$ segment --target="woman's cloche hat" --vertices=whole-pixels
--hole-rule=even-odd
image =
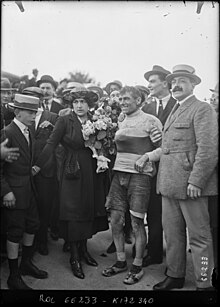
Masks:
[[[73,100],[80,98],[84,98],[90,107],[94,106],[95,104],[98,100],[98,95],[94,92],[82,86],[83,87],[77,87],[73,89],[72,89],[70,93],[73,98]]]

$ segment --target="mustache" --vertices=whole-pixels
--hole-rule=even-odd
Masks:
[[[183,91],[183,89],[181,87],[177,86],[173,88],[172,91],[173,92],[179,91]]]

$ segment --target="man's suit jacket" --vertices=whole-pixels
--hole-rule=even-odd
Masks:
[[[171,112],[164,126],[162,141],[162,153],[160,159],[159,169],[157,179],[157,190],[164,196],[176,199],[187,199],[187,187],[189,183],[201,188],[203,196],[216,195],[217,191],[217,175],[215,169],[218,159],[218,130],[217,117],[215,111],[208,103],[200,101],[193,95],[182,104],[172,116]]]
[[[162,116],[160,120],[163,126],[164,126],[165,123],[170,113],[176,102],[176,100],[171,96],[164,110],[163,111]],[[156,106],[156,101],[153,101],[152,103],[146,104],[142,107],[142,111],[144,111],[146,113],[151,114],[157,117]]]
[[[29,207],[31,198],[33,194],[34,188],[32,173],[31,173],[33,157],[33,137],[30,132],[30,144],[29,146],[25,137],[17,125],[13,121],[0,132],[2,132],[1,141],[3,141],[6,137],[9,140],[7,146],[10,147],[19,147],[19,151],[20,155],[17,160],[16,160],[11,163],[0,161],[2,162],[1,173],[2,186],[1,187],[1,197],[2,197],[10,192],[14,193],[16,200],[16,209],[24,209]]]
[[[60,110],[64,109],[64,107],[59,103],[54,100],[53,99],[51,106],[50,112],[52,112],[58,114]]]
[[[6,106],[2,106],[1,108],[1,112],[3,116],[4,122],[4,126],[6,126],[10,124],[13,119],[14,119],[15,115],[12,108],[11,110],[10,108]]]
[[[34,162],[36,161],[42,151],[48,140],[50,135],[53,129],[52,125],[45,128],[41,128],[40,126],[44,121],[48,121],[54,126],[56,121],[58,117],[58,115],[49,111],[45,110],[44,110],[41,115],[38,125],[36,130],[34,125],[30,127],[31,130],[34,136],[35,141],[34,144]],[[51,177],[55,176],[57,171],[55,154],[52,154],[45,165],[45,168],[41,170],[41,175],[45,177]]]

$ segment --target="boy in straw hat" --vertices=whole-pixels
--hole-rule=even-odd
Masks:
[[[7,222],[7,252],[10,274],[7,282],[10,289],[27,290],[31,289],[22,279],[21,275],[29,275],[36,278],[42,279],[48,276],[47,272],[38,269],[31,261],[33,251],[32,244],[33,246],[34,237],[39,225],[36,203],[34,199],[34,191],[33,182],[31,174],[33,147],[32,137],[29,132],[28,127],[34,122],[39,103],[39,98],[19,94],[15,94],[15,102],[9,105],[14,108],[15,118],[3,131],[2,139],[7,138],[9,147],[18,147],[20,155],[18,159],[12,163],[4,163],[1,170],[2,182],[2,193],[4,212],[5,218]],[[22,257],[19,269],[18,267],[18,259],[19,243],[22,239]]]
[[[53,208],[57,207],[59,212],[59,203],[57,204],[59,197],[58,190],[57,169],[57,165],[56,156],[54,153],[48,160],[45,170],[41,171],[34,179],[35,186],[37,191],[37,204],[39,212],[39,217],[40,225],[37,233],[35,237],[35,242],[36,248],[41,255],[45,255],[49,254],[47,240],[48,228],[50,220],[50,216],[52,212]],[[46,144],[52,131],[56,121],[58,117],[58,115],[42,108],[38,108],[34,124],[30,128],[33,134],[34,138],[34,161],[36,160]],[[24,89],[22,93],[28,95],[40,98],[43,97],[43,91],[38,87],[29,87]],[[51,218],[51,223],[53,222]]]

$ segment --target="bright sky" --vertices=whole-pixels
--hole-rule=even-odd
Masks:
[[[201,77],[202,83],[196,87],[195,93],[199,99],[209,98],[211,93],[209,89],[214,87],[218,80],[219,38],[219,5],[216,1],[213,9],[211,1],[204,2],[200,15],[196,13],[197,2],[187,1],[171,1],[88,1],[22,1],[25,10],[22,14],[14,1],[2,1],[2,39],[1,56],[2,70],[19,75],[31,75],[33,67],[39,69],[39,78],[44,74],[50,74],[58,81],[65,77],[69,77],[68,72],[73,71],[81,71],[87,73],[104,87],[109,81],[118,79],[125,85],[148,85],[143,73],[152,69],[153,65],[158,64],[171,71],[176,64],[188,64],[193,66],[196,70],[197,75]]]

